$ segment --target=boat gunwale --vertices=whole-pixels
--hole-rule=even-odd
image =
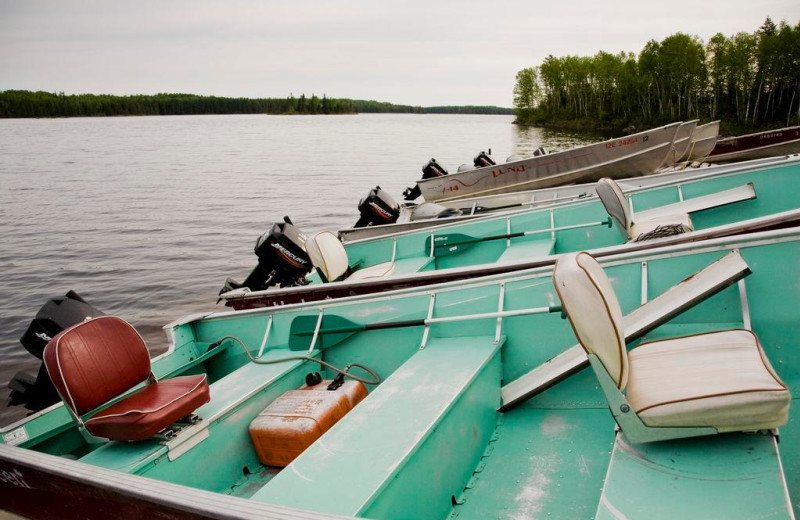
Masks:
[[[253,501],[245,499],[117,471],[9,445],[0,444],[0,462],[9,463],[14,466],[22,466],[94,487],[107,493],[110,492],[130,500],[147,502],[156,506],[171,506],[179,512],[215,519],[285,519],[289,517],[299,520],[328,520],[343,519],[352,517],[310,511]]]
[[[657,248],[645,249],[595,257],[605,268],[628,263],[632,259],[643,261],[649,261],[724,250],[800,241],[800,227],[791,227],[708,239],[700,242],[679,243]],[[455,280],[422,287],[410,287],[389,291],[349,296],[333,299],[293,303],[277,306],[215,312],[206,315],[203,320],[213,321],[259,313],[269,314],[301,310],[305,308],[324,309],[363,300],[374,302],[389,300],[415,292],[426,295],[433,293],[456,291],[464,287],[465,280]],[[549,276],[553,267],[552,263],[518,271],[492,274],[467,280],[468,287],[481,287],[504,282],[521,281]],[[800,214],[800,210],[791,211]]]

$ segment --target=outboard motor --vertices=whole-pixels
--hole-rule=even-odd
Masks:
[[[476,168],[486,167],[496,165],[496,162],[492,159],[490,155],[483,151],[482,151],[477,155],[475,156],[473,161]]]
[[[540,146],[534,151],[533,156],[536,157],[546,155],[547,153],[546,149],[542,146]]]
[[[75,292],[70,290],[64,297],[51,299],[41,307],[20,340],[25,349],[35,357],[42,359],[44,349],[48,342],[60,332],[89,318],[103,316],[103,313],[88,303]],[[8,384],[11,391],[9,405],[24,405],[28,410],[38,411],[58,402],[59,396],[52,383],[43,363],[39,369],[37,377],[25,372],[18,372]]]
[[[448,171],[438,163],[436,161],[433,157],[429,162],[424,165],[422,169],[422,180],[438,177],[442,177],[448,175]],[[407,188],[403,193],[404,199],[408,201],[413,201],[421,195],[421,191],[418,185]]]
[[[386,192],[379,187],[381,186],[377,186],[361,199],[358,205],[358,209],[360,213],[360,217],[354,226],[356,228],[393,223],[397,221],[400,215],[400,208],[398,203]]]
[[[258,259],[258,264],[242,284],[228,277],[219,294],[247,286],[251,291],[263,290],[274,285],[285,287],[305,284],[304,276],[312,269],[311,261],[305,249],[305,237],[292,223],[287,215],[282,223],[274,223],[271,228],[257,239],[254,251]]]

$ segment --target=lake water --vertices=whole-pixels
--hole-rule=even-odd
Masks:
[[[588,142],[586,137],[512,125],[512,116],[428,115],[372,115],[349,116],[200,116],[0,120],[0,274],[0,425],[28,414],[22,407],[6,408],[8,382],[19,369],[35,373],[40,362],[24,350],[18,340],[44,301],[73,289],[104,313],[118,315],[135,325],[154,354],[167,348],[162,326],[185,314],[215,310],[216,295],[227,276],[242,280],[256,263],[252,245],[270,224],[288,214],[304,232],[350,227],[357,219],[357,202],[376,184],[397,197],[421,175],[421,166],[433,156],[452,173],[482,150],[491,149],[498,162],[513,154],[528,156],[541,145],[554,152]]]

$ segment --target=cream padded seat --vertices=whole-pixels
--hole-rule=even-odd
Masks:
[[[350,281],[389,276],[395,271],[395,262],[387,262],[357,270],[351,274],[349,267],[349,260],[345,249],[338,237],[329,231],[322,231],[308,238],[305,245],[308,254],[313,264],[320,272],[326,282],[337,281],[341,279],[346,279]]]
[[[634,221],[627,200],[618,184],[610,178],[602,178],[597,182],[596,191],[606,210],[622,233],[630,240],[634,240],[661,227],[670,226],[678,226],[675,234],[693,231],[693,226],[689,215],[685,213],[676,214],[648,220]]]
[[[347,274],[349,269],[349,262],[347,254],[340,240],[332,233],[328,231],[322,231],[306,239],[306,250],[314,266],[318,269],[324,280],[330,282],[338,280]]]
[[[386,262],[361,269],[358,269],[345,279],[349,281],[356,281],[364,279],[380,277],[386,277],[390,276],[394,273],[396,264],[393,262]]]
[[[748,330],[730,330],[644,343],[628,352],[624,344],[622,313],[611,283],[598,263],[586,252],[559,257],[554,270],[553,281],[577,338],[588,354],[595,355],[621,392],[627,388],[626,401],[647,427],[711,427],[719,431],[744,431],[776,428],[786,423],[791,398],[787,387],[779,378],[768,361],[755,335]]]
[[[788,420],[789,393],[770,365],[754,333],[747,330],[729,330],[647,343],[629,351],[630,371],[627,390],[629,403],[645,424],[652,426],[713,426],[719,431],[769,429],[783,424]]]

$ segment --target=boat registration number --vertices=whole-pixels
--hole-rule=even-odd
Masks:
[[[608,149],[626,146],[640,142],[638,136],[636,137],[632,137],[606,143],[606,148]]]

